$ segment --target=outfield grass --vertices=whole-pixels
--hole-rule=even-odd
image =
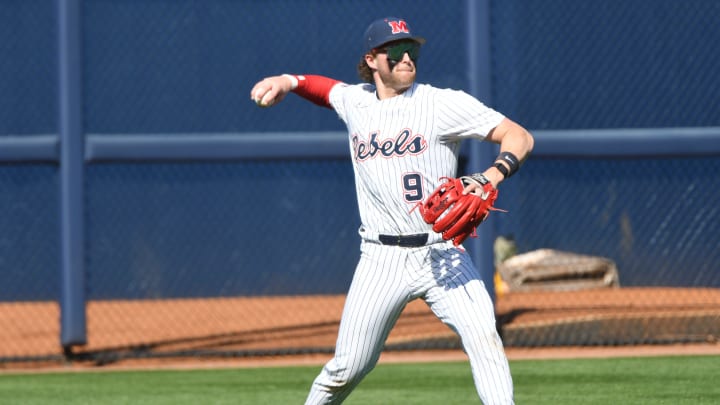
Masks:
[[[0,374],[0,404],[238,404],[271,405],[302,404],[310,384],[321,367],[307,367],[197,370],[119,371],[22,374]],[[720,356],[616,358],[604,359],[511,361],[515,387],[517,404],[720,404]],[[446,363],[398,364],[381,364],[363,382],[345,403],[349,405],[388,404],[438,404],[447,405],[480,403],[475,392],[468,364],[464,362]]]

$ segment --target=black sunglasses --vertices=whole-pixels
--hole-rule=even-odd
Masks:
[[[379,50],[379,52],[383,52],[387,53],[388,59],[395,61],[400,61],[407,52],[411,60],[416,61],[419,57],[420,49],[420,45],[416,42],[403,42],[397,44],[388,46]]]

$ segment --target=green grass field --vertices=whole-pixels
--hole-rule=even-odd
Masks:
[[[0,374],[0,404],[283,404],[302,404],[310,384],[320,367],[288,367],[197,370],[115,371],[20,374]],[[515,380],[516,404],[720,404],[720,356],[672,356],[667,357],[614,358],[600,359],[511,361],[511,367]],[[481,403],[475,393],[468,364],[464,362],[445,363],[395,364],[381,364],[367,377],[345,403],[350,405],[385,404],[464,404]]]

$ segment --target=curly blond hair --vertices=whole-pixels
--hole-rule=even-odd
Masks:
[[[370,68],[365,60],[365,55],[363,55],[357,66],[358,75],[360,79],[367,83],[373,84],[374,82],[373,74],[373,70]]]

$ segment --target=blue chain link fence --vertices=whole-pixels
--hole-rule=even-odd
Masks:
[[[250,139],[228,155],[243,155],[242,149],[264,135],[277,141],[264,143],[263,158],[171,159],[94,158],[89,145],[83,186],[85,291],[88,302],[88,343],[75,352],[89,357],[126,355],[287,353],[331,350],[342,300],[359,255],[358,219],[351,164],[342,146],[337,154],[304,149],[293,156],[295,145],[281,140],[284,133],[315,133],[341,137],[344,127],[334,113],[291,96],[275,108],[259,110],[249,100],[250,86],[262,77],[286,72],[322,74],[356,83],[355,66],[360,57],[360,36],[369,22],[383,14],[403,16],[428,40],[420,60],[419,81],[467,90],[476,72],[468,71],[468,2],[356,1],[85,1],[81,2],[83,131],[88,142],[130,144],[138,138],[169,141],[154,144],[161,152],[188,138]],[[490,104],[536,133],[539,147],[548,131],[563,131],[572,143],[573,130],[594,129],[720,127],[720,78],[715,73],[720,56],[712,47],[720,38],[720,3],[712,0],[574,1],[488,1],[491,86]],[[718,177],[720,169],[717,152],[631,156],[609,142],[604,147],[619,153],[592,157],[541,152],[531,157],[518,175],[505,184],[497,205],[511,212],[496,216],[497,235],[513,235],[519,253],[548,248],[610,258],[617,263],[623,288],[688,288],[712,309],[704,314],[717,325],[720,251]],[[0,3],[0,84],[0,289],[0,336],[6,343],[0,354],[5,361],[57,359],[64,355],[59,335],[61,217],[60,212],[58,138],[57,3],[36,0]],[[411,308],[390,347],[432,348],[458,344],[441,332],[431,339],[409,329],[415,321],[427,322],[424,312]],[[529,335],[516,345],[548,344]],[[314,297],[315,304],[284,300],[296,297]],[[274,341],[289,335],[296,340],[289,347]],[[142,155],[142,141],[129,150]],[[678,150],[688,150],[678,134]],[[44,147],[37,158],[35,139]]]

